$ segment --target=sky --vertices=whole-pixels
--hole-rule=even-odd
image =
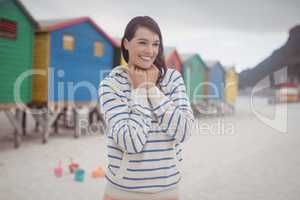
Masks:
[[[150,16],[158,22],[162,32],[164,45],[176,47],[179,53],[197,53],[205,60],[219,60],[223,65],[228,66],[234,65],[238,71],[248,68],[252,68],[268,56],[276,49],[282,46],[286,41],[288,37],[288,32],[290,28],[296,25],[300,25],[300,0],[225,0],[227,1],[218,0],[125,0],[21,0],[36,20],[89,16],[105,31],[113,37],[121,38],[128,22],[135,16],[146,15]]]

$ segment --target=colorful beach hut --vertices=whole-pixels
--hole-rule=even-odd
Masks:
[[[14,136],[14,143],[15,147],[18,147],[20,143],[21,132],[25,130],[21,115],[20,109],[16,109],[16,115],[12,115],[11,108],[17,108],[17,103],[28,104],[32,99],[32,77],[30,76],[30,71],[32,68],[33,44],[34,38],[34,32],[38,25],[23,4],[18,0],[1,0],[0,3],[0,77],[1,81],[0,90],[0,111],[4,110],[8,118],[16,130]],[[28,77],[26,73],[29,73]]]
[[[28,103],[31,101],[32,85],[31,77],[25,78],[20,85],[20,99],[15,99],[14,88],[17,78],[21,76],[22,73],[32,69],[33,44],[34,38],[34,32],[37,27],[37,23],[35,21],[19,0],[1,0],[0,5],[0,76],[2,84],[0,86],[0,105],[9,107],[17,103]]]
[[[103,78],[110,72],[114,65],[115,61],[115,48],[119,45],[106,33],[89,17],[80,17],[80,18],[49,20],[39,21],[40,29],[35,33],[34,56],[34,62],[33,67],[34,71],[33,82],[33,88],[32,107],[38,108],[49,107],[64,111],[62,116],[67,116],[68,110],[73,110],[74,116],[75,137],[80,136],[79,117],[82,110],[87,110],[90,114],[97,110],[98,92],[98,87]],[[43,142],[47,142],[50,127],[54,123],[57,131],[57,117],[62,115],[53,115],[50,117],[45,115],[42,120],[44,125]],[[81,111],[76,109],[82,107]]]
[[[180,54],[182,62],[183,60],[182,72],[183,78],[185,82],[187,89],[187,93],[192,104],[196,105],[200,103],[206,99],[205,92],[206,82],[207,78],[207,67],[205,63],[202,59],[199,54]]]
[[[34,63],[33,68],[36,70],[41,70],[48,73],[41,75],[39,74],[33,77],[33,102],[64,103],[72,102],[85,104],[91,102],[97,101],[97,88],[106,73],[111,70],[114,64],[114,49],[118,44],[92,20],[88,17],[82,17],[73,19],[49,20],[39,22],[41,27],[36,33],[35,49],[34,54]]]
[[[180,72],[181,72],[182,68],[182,62],[178,52],[175,47],[165,47],[164,50],[165,62],[167,67],[173,68]]]
[[[224,101],[224,97],[225,79],[225,73],[224,68],[219,61],[206,61],[206,63],[208,67],[208,83],[209,81],[208,88],[208,98],[209,100],[213,100]]]
[[[234,105],[237,97],[238,91],[238,74],[235,69],[235,67],[231,66],[233,67],[224,67],[225,69],[225,102],[231,105]]]

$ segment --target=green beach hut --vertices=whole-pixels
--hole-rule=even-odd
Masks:
[[[0,90],[0,110],[5,111],[5,113],[15,129],[14,138],[15,147],[18,147],[20,142],[20,135],[24,126],[21,122],[21,114],[20,109],[16,109],[16,115],[13,114],[12,109],[17,108],[17,103],[27,104],[31,102],[32,98],[32,78],[30,71],[32,68],[34,36],[35,29],[39,26],[37,23],[19,0],[0,0],[0,77],[1,81]]]
[[[207,67],[200,55],[195,53],[196,54],[181,54],[181,59],[183,62],[183,66],[181,70],[186,86],[188,95],[192,105],[196,106],[206,100],[207,88],[206,81],[207,83]]]

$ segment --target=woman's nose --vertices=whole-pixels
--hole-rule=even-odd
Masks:
[[[147,46],[145,50],[145,52],[148,54],[146,55],[152,56],[154,51],[154,47],[153,49],[152,45],[147,45]]]

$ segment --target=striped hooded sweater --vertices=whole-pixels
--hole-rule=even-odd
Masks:
[[[100,83],[99,92],[100,109],[104,117],[107,127],[107,140],[108,164],[106,178],[109,182],[118,188],[129,191],[153,193],[169,189],[177,185],[181,178],[179,165],[182,160],[181,155],[181,144],[191,136],[191,127],[194,122],[194,118],[186,92],[185,86],[182,77],[180,73],[174,69],[167,69],[166,74],[160,85],[160,90],[156,87],[151,88],[148,92],[149,98],[147,98],[147,90],[142,88],[132,89],[128,79],[127,66],[118,66],[112,70],[110,74]]]

